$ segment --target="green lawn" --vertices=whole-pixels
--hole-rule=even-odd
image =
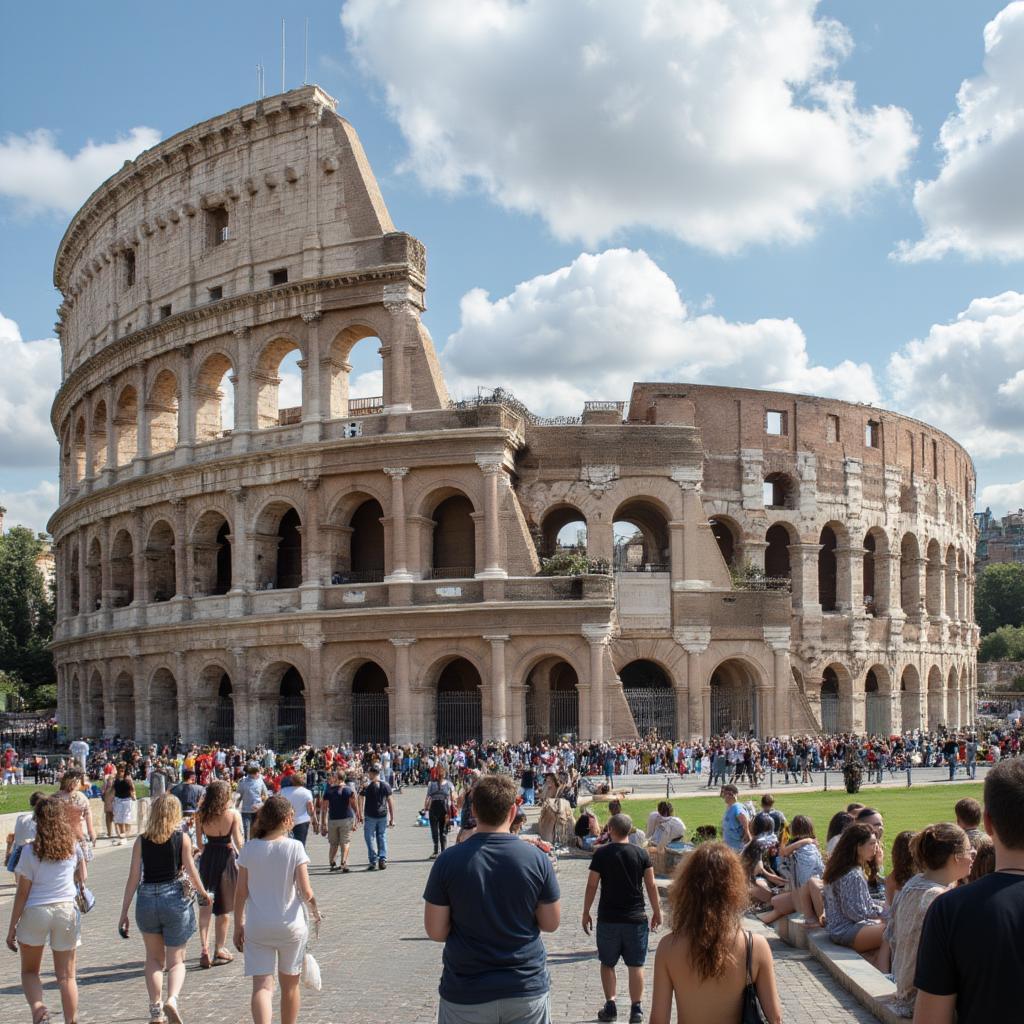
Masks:
[[[57,787],[53,785],[42,785],[24,784],[22,785],[12,785],[0,787],[0,814],[17,813],[29,810],[29,798],[37,789],[47,794],[57,792]],[[136,781],[136,791],[138,796],[149,796],[148,785]]]
[[[888,852],[895,835],[906,829],[917,830],[933,822],[955,820],[953,808],[956,801],[968,795],[981,800],[982,783],[966,783],[959,784],[926,784],[907,789],[875,789],[865,785],[857,795],[849,795],[843,788],[827,792],[791,792],[776,793],[776,806],[790,821],[796,813],[811,817],[822,850],[829,821],[837,811],[844,810],[848,803],[856,800],[876,809],[882,814],[885,825],[886,871],[889,866]],[[672,801],[675,813],[687,824],[687,839],[699,825],[712,824],[719,828],[725,805],[722,799],[715,796],[676,799]],[[649,813],[657,808],[658,799],[639,799],[623,801],[623,810],[633,818],[638,827],[644,828]],[[593,808],[601,821],[608,817],[607,803],[595,803]],[[759,809],[760,792],[749,797]],[[748,794],[742,792],[741,799],[748,800]]]

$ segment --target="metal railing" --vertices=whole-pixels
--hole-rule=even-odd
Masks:
[[[614,566],[614,573],[668,573],[670,570],[670,565],[666,563],[643,563],[639,564],[617,563]]]
[[[381,570],[370,570],[360,571],[338,570],[331,575],[331,585],[339,585],[365,583],[378,583],[383,582],[385,572]]]
[[[792,587],[792,580],[788,577],[758,577],[754,578],[734,578],[733,583],[734,589],[743,591],[766,592],[790,592]]]
[[[384,404],[383,396],[376,396],[372,397],[354,398],[349,400],[348,405],[349,415],[356,416],[379,414],[383,412]]]
[[[625,401],[609,401],[589,400],[584,403],[584,411],[603,411],[623,413],[625,409]]]
[[[473,579],[475,574],[475,568],[471,566],[464,567],[433,567],[425,570],[423,578],[429,580],[462,579]]]

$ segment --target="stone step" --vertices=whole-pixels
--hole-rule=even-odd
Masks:
[[[823,929],[817,929],[808,934],[808,949],[829,973],[835,981],[852,994],[858,1001],[884,1024],[905,1024],[906,1019],[898,1016],[892,1008],[892,1002],[896,993],[896,986],[859,954],[852,949],[831,942]]]

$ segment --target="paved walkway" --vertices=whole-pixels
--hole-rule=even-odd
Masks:
[[[426,939],[422,930],[422,890],[429,868],[429,832],[412,824],[424,790],[416,788],[398,797],[398,826],[391,832],[392,854],[387,872],[365,873],[365,846],[353,845],[352,874],[326,874],[326,840],[310,839],[313,884],[326,917],[315,952],[323,971],[324,991],[304,994],[302,1024],[431,1024],[435,1021],[441,947]],[[108,848],[103,840],[91,869],[91,883],[99,902],[86,919],[79,971],[81,998],[80,1020],[85,1024],[147,1021],[148,1007],[142,973],[143,947],[135,927],[127,943],[117,937],[116,924],[131,847]],[[592,941],[584,935],[579,922],[588,861],[564,858],[558,870],[563,896],[563,923],[558,933],[546,937],[552,980],[553,1020],[559,1024],[592,1021],[603,1000]],[[832,1023],[874,1020],[804,952],[790,949],[771,936],[787,1024],[826,1020]],[[197,969],[198,940],[193,938],[181,1007],[186,1024],[199,1021],[245,1024],[248,1020],[249,985],[243,977],[240,961],[207,971]],[[16,957],[0,949],[0,1021],[9,1024],[30,1019],[18,982]],[[0,885],[0,923],[6,933],[14,887]],[[49,1004],[58,1020],[59,1000],[51,974]],[[625,971],[620,969],[620,985],[625,993]]]

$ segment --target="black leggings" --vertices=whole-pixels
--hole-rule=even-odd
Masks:
[[[447,841],[447,809],[444,802],[439,800],[432,800],[429,806],[429,820],[434,851],[445,850]]]

